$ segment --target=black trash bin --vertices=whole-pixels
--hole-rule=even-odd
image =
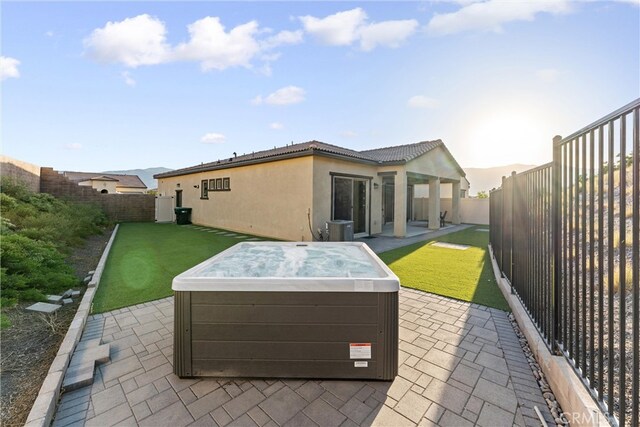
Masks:
[[[176,223],[180,225],[192,224],[191,223],[191,216],[192,208],[184,207],[178,207],[180,208],[175,208],[176,219]]]

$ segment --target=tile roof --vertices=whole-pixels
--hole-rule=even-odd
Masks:
[[[362,151],[360,153],[369,157],[379,162],[388,163],[407,162],[426,153],[427,152],[439,146],[445,145],[441,140],[436,140],[434,141],[424,141],[412,144],[380,148]]]
[[[66,171],[62,174],[73,182],[80,182],[90,180],[113,180],[117,181],[119,186],[134,188],[148,188],[137,175],[115,174],[106,174],[90,172],[78,172]]]
[[[356,151],[314,140],[302,143],[288,145],[271,149],[218,160],[216,161],[170,171],[154,175],[154,178],[160,178],[187,174],[210,170],[223,169],[244,164],[260,163],[286,156],[300,154],[298,155],[312,154],[319,152],[331,154],[354,159],[360,161],[373,162],[373,160]]]
[[[445,146],[441,140],[420,142],[412,144],[361,151],[357,151],[314,140],[307,142],[289,145],[229,158],[221,159],[216,161],[170,171],[154,175],[154,178],[163,178],[232,167],[237,166],[264,162],[288,156],[319,154],[323,153],[372,164],[403,164],[439,146]]]

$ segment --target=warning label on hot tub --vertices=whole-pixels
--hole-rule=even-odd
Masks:
[[[371,343],[350,343],[350,359],[371,359]]]

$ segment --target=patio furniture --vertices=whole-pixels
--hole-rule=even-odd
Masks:
[[[445,218],[447,214],[448,211],[444,211],[444,213],[441,212],[440,215],[440,227],[444,227],[445,225]]]

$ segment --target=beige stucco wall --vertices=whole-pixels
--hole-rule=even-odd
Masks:
[[[429,184],[418,184],[414,186],[414,197],[419,198],[423,197],[428,198],[429,196]],[[440,194],[441,198],[452,198],[452,183],[441,183],[440,190]],[[463,179],[461,182],[461,189],[465,191],[465,197],[469,197],[468,190],[468,186],[467,181]]]
[[[144,194],[145,192],[146,194],[146,190],[142,188],[125,187],[121,186],[117,186],[117,192],[120,193]]]
[[[175,189],[182,189],[182,207],[192,207],[192,223],[292,241],[311,241],[311,235],[309,230],[307,212],[312,208],[313,160],[310,156],[248,166],[238,167],[219,171],[203,172],[158,180],[158,196],[175,196]],[[209,200],[200,200],[200,188],[193,188],[200,185],[202,179],[229,177],[231,191],[208,191]]]
[[[467,181],[460,173],[449,156],[442,147],[438,147],[417,158],[412,160],[406,164],[406,168],[407,172],[425,173],[427,170],[429,175],[459,181],[462,189],[468,190],[469,185]]]
[[[107,190],[109,194],[115,194],[117,191],[116,187],[117,181],[89,180],[77,183],[78,185],[91,187],[100,192],[103,190]]]
[[[460,219],[462,223],[489,225],[489,199],[464,198],[460,200]],[[414,198],[414,218],[418,220],[426,220],[428,217],[428,198]],[[446,218],[447,223],[452,220],[452,198],[440,198],[440,208],[441,212],[448,211]]]
[[[370,208],[371,214],[370,229],[370,233],[374,234],[382,232],[382,208],[381,204],[382,196],[382,179],[377,174],[382,168],[371,165],[357,163],[319,156],[315,156],[313,160],[313,179],[314,183],[313,202],[313,210],[312,221],[314,234],[318,228],[325,229],[325,223],[331,219],[331,211],[332,201],[331,186],[332,178],[331,173],[366,176],[372,178],[370,190]],[[374,183],[379,186],[376,190]]]

